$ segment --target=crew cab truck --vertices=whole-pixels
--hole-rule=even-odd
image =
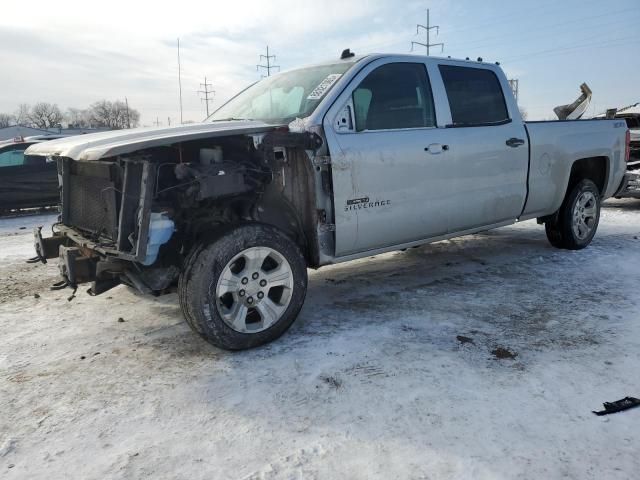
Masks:
[[[601,200],[614,195],[622,183],[628,151],[627,126],[622,120],[523,122],[505,76],[497,64],[408,55],[354,55],[345,50],[340,59],[267,77],[242,91],[201,124],[158,129],[139,129],[91,134],[32,146],[27,153],[56,160],[61,188],[60,220],[49,238],[35,230],[37,259],[58,258],[64,286],[91,282],[90,293],[97,295],[120,283],[154,295],[176,290],[184,317],[193,330],[213,344],[226,349],[246,349],[276,339],[288,329],[300,311],[307,290],[307,269],[441,240],[532,219],[544,224],[549,241],[558,248],[581,249],[590,243],[598,226]]]

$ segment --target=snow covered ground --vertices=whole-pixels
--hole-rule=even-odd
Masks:
[[[547,244],[543,229],[533,222],[311,272],[308,300],[296,324],[283,338],[264,348],[234,354],[218,350],[193,335],[181,318],[175,295],[146,299],[121,286],[94,299],[80,289],[76,298],[67,302],[70,291],[48,291],[48,286],[56,281],[57,264],[27,265],[22,260],[32,255],[30,232],[33,225],[51,223],[52,215],[0,219],[0,477],[8,479],[111,478],[262,479],[356,479],[527,478],[636,479],[640,470],[640,408],[600,418],[590,413],[604,402],[640,394],[640,201],[609,201],[592,247],[578,252],[554,250]]]

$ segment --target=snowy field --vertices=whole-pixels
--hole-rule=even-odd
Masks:
[[[577,253],[550,248],[541,227],[533,222],[311,272],[308,299],[299,319],[284,337],[267,347],[235,354],[217,350],[192,333],[182,319],[175,295],[146,299],[121,286],[94,299],[79,288],[76,299],[67,302],[70,290],[54,292],[47,288],[56,280],[57,264],[27,265],[22,261],[32,255],[31,227],[51,223],[53,215],[0,219],[0,477],[4,479],[370,479],[511,479],[621,479],[640,478],[640,408],[600,418],[590,413],[604,402],[640,394],[640,201],[613,200],[604,208],[599,231],[591,247]]]

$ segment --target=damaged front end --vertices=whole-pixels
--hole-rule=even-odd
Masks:
[[[59,268],[64,281],[56,286],[74,286],[92,282],[91,294],[99,294],[123,282],[141,287],[145,283],[139,280],[140,271],[156,262],[160,246],[168,242],[175,230],[175,224],[166,212],[156,211],[152,208],[156,184],[157,165],[148,159],[122,158],[101,162],[80,162],[67,158],[57,158],[58,172],[61,188],[61,208],[59,220],[53,227],[53,236],[48,238],[42,236],[41,228],[37,228],[34,233],[36,256],[32,261],[59,258]]]
[[[316,218],[312,191],[296,183],[310,177],[306,169],[313,168],[303,152],[319,148],[323,141],[315,134],[273,130],[257,134],[235,135],[175,143],[93,161],[76,160],[66,157],[56,157],[61,198],[59,221],[53,225],[53,236],[44,238],[40,227],[34,233],[36,257],[30,261],[44,261],[58,257],[62,280],[55,288],[91,283],[90,294],[97,295],[123,283],[145,293],[162,294],[175,286],[185,258],[191,248],[201,239],[227,224],[249,221],[268,221],[298,237],[302,245],[314,232]],[[309,224],[301,225],[300,217],[306,218]]]

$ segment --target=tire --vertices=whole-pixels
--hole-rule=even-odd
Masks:
[[[565,198],[556,215],[545,223],[545,231],[550,244],[557,248],[577,250],[587,247],[591,242],[596,232],[599,223],[601,204],[600,192],[593,181],[585,179],[578,182]]]
[[[191,250],[185,259],[182,271],[178,280],[178,294],[179,304],[185,320],[191,329],[203,337],[204,333],[199,329],[199,325],[196,324],[188,302],[187,288],[188,280],[188,275],[191,270],[197,256],[202,250],[204,246],[203,244],[196,244]]]
[[[559,249],[564,248],[561,233],[557,225],[557,221],[553,222],[548,220],[545,224],[545,232],[548,240],[550,244],[554,247]]]
[[[273,227],[260,224],[249,224],[230,229],[216,239],[196,247],[187,258],[179,283],[179,299],[185,320],[196,333],[215,346],[229,350],[241,350],[259,346],[279,338],[294,322],[304,302],[307,288],[307,277],[306,262],[299,248],[290,238]]]

